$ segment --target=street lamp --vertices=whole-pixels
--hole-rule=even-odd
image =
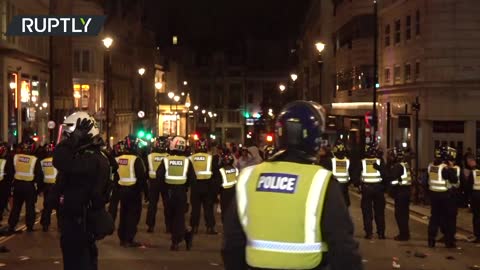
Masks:
[[[141,76],[143,76],[146,70],[144,67],[142,67],[138,69],[138,74]]]
[[[174,92],[169,92],[168,95],[169,98],[172,99],[173,99],[175,95]]]
[[[175,97],[173,98],[175,102],[178,102],[180,99],[180,97],[176,95],[177,96],[173,96]]]
[[[297,74],[293,73],[291,74],[290,75],[290,76],[293,82],[295,82],[297,80],[298,76]]]
[[[191,107],[191,102],[190,97],[188,92],[187,95],[185,102],[185,106],[187,109],[186,116],[185,127],[186,125],[185,129],[186,133],[185,133],[188,140],[188,133],[189,135],[188,130],[189,130],[188,126],[189,114],[190,105]]]
[[[111,124],[110,115],[110,107],[111,83],[111,52],[109,48],[112,46],[114,39],[108,36],[101,40],[105,48],[104,61],[104,102],[105,118],[106,128],[105,126],[106,132],[106,138],[110,138],[110,128]],[[107,141],[107,145],[110,146],[110,141]]]
[[[155,82],[155,88],[158,90],[160,90],[163,86],[162,82]]]
[[[279,87],[280,91],[283,93],[285,91],[286,87],[284,84],[280,84]]]
[[[43,108],[47,108],[48,107],[48,103],[47,102],[43,102],[42,105]]]
[[[184,86],[188,85],[188,82],[187,81],[183,81],[183,85],[186,85]]]
[[[199,107],[196,105],[194,107],[195,112],[196,111],[197,111]]]
[[[317,42],[315,45],[316,48],[319,54],[323,53],[322,52],[325,48],[325,44],[321,42]]]
[[[178,117],[177,115],[178,103],[180,99],[181,98],[177,95],[176,94],[173,98],[173,99],[175,102],[175,116],[176,114],[175,118],[176,128],[175,133],[177,136],[179,131],[178,126]]]
[[[325,48],[326,45],[325,44],[321,42],[317,42],[315,45],[316,49],[318,52],[318,59],[317,61],[319,73],[319,81],[318,85],[319,89],[320,100],[321,102],[322,92],[322,80],[323,64],[322,53]]]

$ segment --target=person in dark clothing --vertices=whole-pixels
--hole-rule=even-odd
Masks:
[[[119,148],[121,143],[117,143],[114,147],[112,154],[108,156],[110,164],[115,164],[110,166],[113,169],[117,168],[113,172],[113,183],[111,192],[111,196],[109,201],[108,210],[113,220],[114,220],[115,222],[118,211],[118,207],[120,203],[120,199],[119,190],[120,188],[118,184],[119,177],[118,172],[118,165],[115,159],[116,157],[120,156]]]
[[[13,234],[19,219],[21,210],[24,202],[26,207],[26,215],[25,219],[28,233],[34,231],[34,224],[36,215],[35,210],[35,205],[38,190],[41,190],[43,182],[42,177],[43,172],[40,164],[40,160],[35,156],[35,142],[32,140],[27,140],[22,145],[22,149],[20,153],[15,154],[13,163],[15,172],[14,174],[13,189],[13,205],[8,221],[9,227],[8,231]]]
[[[9,152],[8,145],[5,143],[0,143],[0,202],[0,223],[3,219],[4,210],[7,206],[8,200],[10,196],[11,186],[13,179],[14,172],[13,159]]]
[[[235,195],[235,185],[236,185],[239,173],[238,169],[233,166],[234,160],[233,156],[229,153],[227,153],[223,156],[221,164],[220,173],[221,180],[218,181],[221,187],[220,192],[220,196],[221,218],[224,224],[225,214],[233,200]]]
[[[167,194],[167,209],[166,214],[171,223],[171,243],[170,250],[175,251],[179,251],[179,244],[185,240],[187,250],[191,250],[193,233],[186,230],[185,221],[185,214],[187,206],[187,192],[193,181],[195,181],[195,172],[192,165],[189,160],[185,155],[185,150],[186,142],[184,138],[176,136],[170,143],[170,156],[163,158],[162,162],[158,168],[156,174],[157,179],[161,186],[161,191]]]
[[[279,152],[266,162],[245,169],[240,174],[235,197],[225,217],[222,256],[226,270],[263,269],[322,269],[345,270],[362,269],[361,257],[358,252],[358,245],[353,238],[353,225],[337,182],[333,180],[330,173],[316,164],[319,139],[324,128],[321,106],[313,102],[297,101],[287,105],[279,115],[276,126],[276,141]],[[325,242],[329,249],[314,249],[313,244],[306,245],[302,242],[305,236],[303,222],[294,222],[298,219],[303,220],[309,217],[303,217],[302,207],[293,207],[293,202],[303,204],[306,194],[301,192],[303,185],[310,186],[312,175],[319,175],[313,179],[324,179],[320,183],[328,183],[320,197],[323,202],[321,218],[314,225],[321,233],[314,242],[320,241],[320,246]],[[291,189],[287,186],[275,185],[271,180],[280,175],[284,179],[288,177],[290,183],[297,186]],[[291,252],[297,248],[313,249],[306,257],[303,253]],[[306,174],[301,183],[295,181],[296,174]],[[269,203],[285,204],[281,206],[269,205]],[[302,239],[293,244],[291,239]],[[303,168],[303,173],[293,170]],[[270,249],[261,249],[266,244]],[[316,255],[320,260],[312,260]],[[307,210],[304,215],[310,215]],[[296,246],[290,248],[290,243]],[[305,138],[302,134],[309,134]],[[244,205],[249,208],[245,211]],[[264,183],[270,180],[270,184]]]
[[[319,165],[326,169],[331,171],[332,169],[332,161],[333,155],[327,146],[322,146],[319,151],[318,155]]]
[[[137,144],[134,138],[126,137],[123,145],[123,149],[119,150],[122,155],[116,158],[117,163],[119,167],[118,171],[119,177],[118,186],[119,184],[120,212],[120,220],[118,230],[118,236],[122,247],[138,247],[142,245],[134,240],[137,231],[137,226],[140,220],[142,209],[142,191],[144,194],[145,198],[148,202],[148,191],[146,179],[146,168],[141,158],[136,155]],[[133,168],[131,165],[133,162]]]
[[[49,203],[48,197],[49,197],[53,187],[55,184],[58,172],[53,166],[53,157],[54,145],[50,144],[44,147],[46,152],[45,158],[41,160],[41,165],[43,173],[42,175],[43,185],[41,192],[44,198],[43,204],[43,208],[41,216],[40,223],[42,227],[43,232],[47,232],[49,228],[51,221],[51,216],[54,209],[58,209]],[[58,228],[60,228],[59,219],[57,214],[57,220]]]
[[[468,155],[470,156],[466,156],[465,165],[471,172],[468,176],[469,180],[465,183],[470,183],[470,187],[466,187],[471,190],[471,196],[470,198],[472,214],[473,214],[472,219],[473,229],[475,238],[474,243],[480,243],[480,171],[477,165],[476,158],[472,155]]]
[[[91,221],[99,222],[88,218],[92,213],[105,210],[105,205],[108,199],[106,188],[109,184],[110,172],[109,161],[101,152],[102,141],[99,135],[99,131],[93,117],[84,112],[77,112],[66,118],[59,133],[64,135],[65,139],[58,144],[53,155],[53,164],[61,176],[57,180],[56,189],[57,199],[61,213],[60,218],[61,228],[60,245],[62,250],[64,270],[97,270],[98,253],[95,241],[100,237],[95,234],[97,228],[92,226]]]
[[[191,187],[191,196],[190,201],[192,208],[190,222],[193,232],[194,233],[198,233],[198,228],[200,221],[200,215],[201,209],[202,207],[207,230],[207,234],[217,234],[215,227],[214,204],[219,190],[215,179],[218,179],[219,161],[218,159],[207,153],[208,149],[207,144],[205,139],[200,139],[196,144],[196,153],[189,157],[195,171],[196,178]]]
[[[445,238],[445,244],[447,248],[452,248],[456,247],[455,240],[457,209],[455,198],[456,198],[454,189],[460,184],[457,176],[457,172],[454,168],[453,160],[455,160],[456,153],[455,149],[448,147],[444,147],[435,150],[435,161],[428,166],[428,180],[430,192],[431,208],[431,216],[428,227],[428,246],[433,248],[435,245],[435,240],[439,227],[444,234]]]
[[[404,162],[404,156],[401,150],[395,148],[389,150],[387,156],[387,165],[381,170],[382,178],[391,185],[391,194],[395,202],[395,217],[399,230],[399,234],[393,238],[398,241],[407,241],[410,239],[409,222],[409,211],[411,188],[412,181],[411,176],[410,169],[407,163]]]
[[[362,213],[364,225],[365,237],[367,239],[373,239],[373,219],[375,222],[377,231],[378,239],[385,239],[385,210],[386,202],[384,194],[385,190],[385,182],[380,173],[381,168],[385,165],[378,148],[377,144],[374,142],[367,145],[365,156],[362,160],[361,168],[362,168],[360,178],[362,183],[356,183],[356,186],[360,186],[362,195],[361,202]]]

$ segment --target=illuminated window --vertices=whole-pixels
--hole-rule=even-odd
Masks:
[[[89,93],[90,86],[87,84],[82,85],[78,84],[74,84],[73,88],[74,90],[73,94],[75,101],[75,107],[78,108],[87,109],[89,105],[89,103],[90,91]]]
[[[179,44],[178,43],[178,37],[177,36],[173,36],[172,40],[172,44],[175,45]]]
[[[21,102],[25,103],[28,102],[29,102],[30,98],[31,89],[30,88],[30,82],[26,80],[22,80],[21,83],[21,93],[20,91]]]

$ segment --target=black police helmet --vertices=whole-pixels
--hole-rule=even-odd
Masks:
[[[310,101],[295,101],[286,105],[282,110],[277,118],[275,128],[275,136],[276,148],[280,150],[293,149],[300,151],[312,156],[316,155],[320,147],[321,141],[321,136],[324,131],[325,125],[325,116],[324,109],[317,103]]]

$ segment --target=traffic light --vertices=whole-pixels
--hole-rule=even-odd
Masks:
[[[270,134],[269,133],[266,137],[266,141],[269,142],[273,142],[273,136]]]
[[[199,140],[199,136],[196,132],[194,135],[193,133],[193,138],[195,141]]]
[[[151,133],[147,133],[145,136],[145,137],[147,140],[151,140],[153,136]]]
[[[143,130],[139,130],[137,133],[137,137],[140,138],[140,139],[145,137],[145,132]]]
[[[253,132],[252,131],[248,131],[247,135],[246,136],[247,139],[251,139],[253,134]]]

